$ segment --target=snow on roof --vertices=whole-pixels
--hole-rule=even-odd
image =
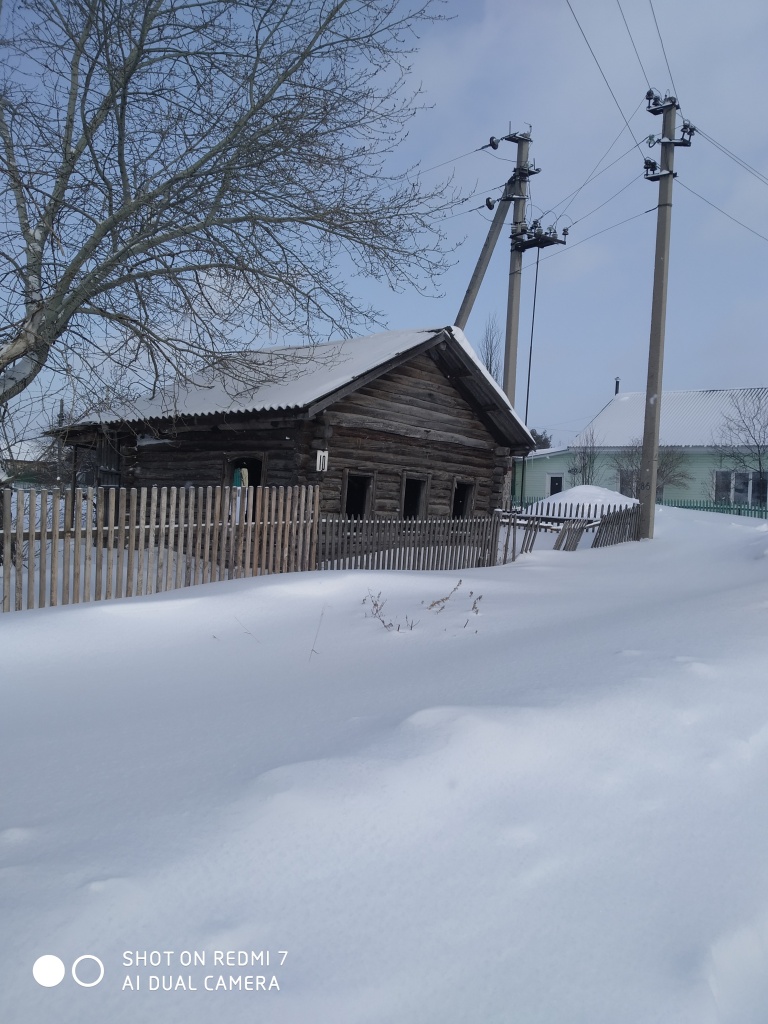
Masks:
[[[718,442],[718,436],[725,416],[733,412],[733,398],[743,397],[768,403],[768,387],[756,388],[707,390],[663,391],[661,407],[660,444],[665,445],[706,447]],[[574,440],[572,447],[584,442],[586,433],[591,429],[594,433],[595,443],[601,447],[622,447],[642,438],[645,407],[645,392],[617,394]]]
[[[460,329],[442,328],[387,332],[360,338],[320,344],[310,347],[269,348],[222,357],[217,368],[200,374],[185,384],[163,390],[156,394],[87,418],[80,423],[148,420],[176,416],[205,415],[226,412],[259,412],[303,408],[320,400],[392,359],[405,354],[439,335],[452,339],[472,361],[519,424],[523,426],[501,388],[488,372]]]

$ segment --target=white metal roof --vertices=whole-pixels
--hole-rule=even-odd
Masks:
[[[687,447],[706,447],[718,443],[724,417],[734,411],[734,400],[740,397],[761,401],[768,410],[768,387],[757,388],[672,391],[664,391],[662,396],[660,426],[660,444]],[[645,408],[645,392],[617,394],[572,442],[574,446],[583,443],[588,430],[593,430],[595,443],[600,447],[624,447],[642,438]]]
[[[183,385],[157,392],[154,397],[139,399],[126,406],[116,407],[95,416],[89,416],[79,424],[145,421],[169,417],[206,415],[214,413],[234,413],[288,410],[310,406],[391,360],[438,336],[451,343],[451,339],[473,362],[479,372],[496,393],[501,403],[528,435],[526,429],[512,407],[506,395],[488,372],[460,329],[442,328],[387,332],[355,339],[319,344],[311,347],[269,348],[222,358],[217,369],[200,375]]]

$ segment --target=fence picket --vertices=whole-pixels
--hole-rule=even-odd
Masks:
[[[58,605],[58,580],[59,546],[60,488],[55,488],[52,494],[51,529],[51,559],[50,592],[49,606],[54,607]]]

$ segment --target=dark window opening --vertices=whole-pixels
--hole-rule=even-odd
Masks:
[[[715,476],[715,501],[719,504],[731,504],[731,494],[732,472],[729,470],[717,470]]]
[[[419,479],[406,477],[405,483],[403,501],[403,518],[418,518],[422,512],[422,505],[424,490],[424,481]]]
[[[372,478],[368,476],[349,474],[347,480],[345,506],[344,511],[347,516],[362,517],[367,515],[369,511],[369,501],[371,489]]]
[[[231,480],[232,487],[260,486],[262,482],[262,460],[257,458],[245,458],[235,459],[230,462]]]
[[[563,476],[550,476],[550,490],[549,492],[550,496],[555,495],[562,492],[563,488]]]
[[[470,512],[473,487],[472,483],[456,482],[454,487],[452,507],[452,518],[464,518],[468,516]]]
[[[748,505],[749,481],[750,474],[746,472],[734,472],[734,504],[739,505]]]
[[[751,503],[753,507],[759,506],[764,508],[768,502],[768,473],[764,472],[753,472],[752,477],[752,486]]]

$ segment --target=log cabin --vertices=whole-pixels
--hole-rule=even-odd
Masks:
[[[303,348],[272,348],[221,358],[214,368],[184,384],[62,428],[62,437],[74,449],[76,482],[107,486],[321,485],[321,512],[354,515],[399,515],[408,518],[429,515],[467,516],[492,511],[510,494],[512,458],[529,453],[536,444],[497,383],[490,376],[458,327],[392,332]],[[96,469],[88,480],[77,469],[88,460]]]

